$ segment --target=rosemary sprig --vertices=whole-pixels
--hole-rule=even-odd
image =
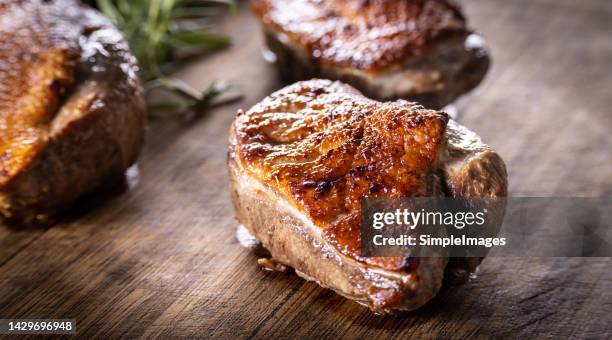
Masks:
[[[161,112],[171,113],[186,112],[190,110],[201,110],[208,106],[213,99],[229,87],[224,83],[214,83],[205,91],[198,91],[175,79],[169,78],[165,75],[164,70],[169,61],[176,58],[180,51],[199,52],[216,50],[228,47],[231,43],[228,37],[210,32],[211,19],[219,13],[220,6],[235,9],[235,0],[97,0],[97,7],[115,23],[123,33],[133,53],[139,61],[141,78],[145,84],[146,93],[154,89],[160,89],[170,92],[178,101],[151,104],[150,112],[154,114]]]
[[[167,78],[159,78],[151,81],[146,84],[145,89],[147,92],[157,88],[169,90],[182,100],[178,101],[167,101],[157,102],[149,105],[148,109],[151,116],[159,118],[164,118],[172,115],[177,112],[186,112],[190,111],[200,112],[212,105],[217,96],[227,91],[230,87],[229,83],[225,82],[213,82],[208,88],[203,91],[198,91],[187,84],[177,79]],[[235,101],[241,97],[239,94],[233,96],[229,96],[222,101],[215,101],[214,106],[220,105]]]

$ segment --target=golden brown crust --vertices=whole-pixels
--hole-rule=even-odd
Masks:
[[[11,18],[15,13],[9,10],[10,0],[0,10],[0,77],[2,81],[0,85],[0,152],[3,160],[0,164],[0,184],[4,184],[31,162],[44,143],[44,136],[47,132],[46,125],[57,109],[61,96],[74,82],[74,74],[76,42],[62,41],[49,33],[47,29],[40,26],[41,22],[37,20],[32,21],[32,26],[25,27],[18,18]],[[15,1],[13,6],[20,5]]]
[[[262,0],[253,0],[252,9],[268,30],[284,34],[292,45],[301,49],[307,57],[329,65],[352,68],[364,71],[375,72],[400,64],[410,57],[421,55],[431,42],[448,35],[466,32],[466,22],[458,8],[452,2],[443,0]]]
[[[255,178],[277,191],[309,216],[317,226],[324,228],[324,238],[344,254],[358,259],[360,255],[360,240],[359,223],[360,201],[363,197],[415,197],[432,195],[431,177],[436,168],[439,148],[443,143],[448,118],[445,114],[403,102],[383,103],[369,100],[348,86],[324,80],[314,80],[295,84],[273,94],[245,113],[240,113],[234,124],[237,160]],[[402,260],[362,259],[369,263],[397,268]]]
[[[143,143],[146,118],[141,86],[137,76],[137,65],[119,31],[101,14],[73,0],[5,0],[0,5],[0,121],[0,213],[6,218],[22,224],[42,221],[84,193],[94,188],[110,177],[116,177],[135,161]]]

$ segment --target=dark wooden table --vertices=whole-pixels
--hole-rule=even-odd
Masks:
[[[369,310],[291,274],[264,273],[256,266],[256,256],[239,246],[234,237],[235,228],[226,175],[226,135],[236,109],[248,107],[279,87],[271,68],[260,57],[261,39],[255,20],[243,10],[223,24],[235,40],[232,49],[194,62],[177,75],[201,89],[214,79],[230,79],[247,96],[241,102],[215,110],[197,120],[152,122],[146,148],[141,158],[139,182],[132,189],[74,213],[52,229],[18,231],[0,225],[0,318],[76,318],[80,337],[148,337],[231,338],[256,337],[345,337],[350,338],[389,337],[543,337],[604,338],[612,335],[612,261],[608,258],[493,258],[485,260],[475,282],[446,291],[422,309],[401,317],[373,315]],[[458,101],[462,123],[472,128],[501,153],[508,165],[512,196],[612,196],[612,1],[539,0],[505,1],[478,0],[465,3],[471,23],[488,38],[495,63],[485,82],[476,91]]]

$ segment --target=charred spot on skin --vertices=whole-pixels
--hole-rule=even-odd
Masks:
[[[312,89],[312,93],[316,96],[318,96],[326,93],[326,90],[324,88],[320,87],[318,88],[316,88]]]
[[[370,194],[375,194],[381,191],[383,188],[382,184],[378,183],[373,183],[369,188],[368,190]]]
[[[354,25],[350,23],[346,23],[343,27],[343,31],[346,33],[349,33],[353,31],[355,27]]]
[[[353,138],[353,141],[359,143],[363,141],[364,137],[363,131],[358,132]]]
[[[364,165],[361,165],[354,167],[352,170],[353,173],[362,174],[365,172],[366,168],[366,166]]]
[[[331,180],[322,180],[317,184],[315,189],[314,192],[315,198],[319,198],[325,194],[329,193],[335,184],[335,181]]]
[[[422,115],[418,115],[416,116],[408,122],[409,127],[414,128],[415,128],[423,124],[424,122],[424,118]]]

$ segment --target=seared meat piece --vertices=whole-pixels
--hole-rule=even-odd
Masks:
[[[44,223],[54,214],[82,195],[119,176],[135,161],[143,143],[146,119],[141,87],[137,75],[137,65],[119,31],[101,14],[84,6],[75,0],[4,0],[0,5],[0,113],[0,213],[7,219],[21,224]]]
[[[274,261],[293,267],[299,275],[379,311],[411,310],[419,307],[435,296],[441,286],[448,258],[367,258],[360,255],[360,198],[365,197],[492,197],[505,196],[507,187],[505,166],[501,158],[473,133],[448,119],[446,115],[405,101],[382,103],[368,99],[348,85],[324,80],[313,80],[294,84],[271,95],[248,111],[239,113],[232,127],[230,139],[229,167],[234,205],[238,219],[270,252]],[[451,262],[465,272],[473,271],[481,259]]]
[[[429,108],[440,108],[477,86],[485,76],[489,65],[488,53],[483,39],[467,29],[465,20],[458,7],[446,0],[252,0],[253,11],[262,23],[268,46],[275,57],[283,78],[287,81],[293,81],[320,78],[342,80],[357,88],[369,97],[380,100],[406,99],[417,102]]]

